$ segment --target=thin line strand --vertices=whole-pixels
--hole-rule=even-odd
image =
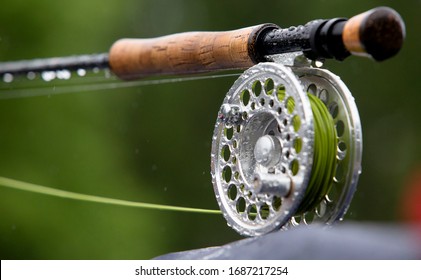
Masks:
[[[129,201],[123,200],[84,194],[61,190],[44,186],[34,184],[3,177],[0,176],[0,186],[18,190],[46,195],[56,197],[81,201],[105,204],[139,208],[169,211],[186,212],[192,213],[211,214],[221,214],[220,210],[205,209],[173,206],[139,202]]]
[[[232,73],[228,74],[221,74],[202,76],[187,77],[152,80],[128,81],[107,82],[90,84],[74,85],[67,86],[65,85],[50,86],[31,88],[5,89],[0,89],[0,99],[11,99],[27,97],[44,96],[49,96],[61,94],[70,93],[92,91],[112,89],[127,88],[133,87],[173,83],[180,82],[201,80],[210,79],[239,76],[239,73]]]

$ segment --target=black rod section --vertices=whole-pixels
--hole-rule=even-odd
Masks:
[[[38,73],[46,71],[50,71],[67,70],[71,71],[79,69],[91,69],[95,68],[102,69],[109,67],[109,62],[108,53],[103,53],[101,54],[83,55],[63,57],[51,58],[40,59],[26,60],[11,62],[6,62],[0,63],[0,75],[9,74],[17,75],[22,74],[26,74],[31,72]]]
[[[347,19],[341,18],[326,20],[314,20],[308,23],[303,26],[291,27],[283,29],[273,28],[262,34],[257,40],[257,52],[261,54],[260,60],[265,62],[264,56],[269,55],[293,52],[300,51],[304,52],[307,57],[314,60],[318,59],[322,60],[328,58],[334,58],[338,60],[343,60],[351,54],[346,49],[343,43],[342,36],[342,32]]]

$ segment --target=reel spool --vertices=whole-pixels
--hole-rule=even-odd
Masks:
[[[286,229],[301,224],[318,223],[331,224],[343,217],[351,201],[361,170],[362,144],[362,134],[360,120],[353,96],[339,77],[324,69],[313,68],[309,64],[304,67],[287,66],[279,63],[268,62],[259,64],[244,72],[235,82],[225,97],[216,122],[213,136],[211,160],[211,168],[212,180],[217,201],[229,226],[242,235],[251,236],[258,236],[280,228]],[[326,150],[318,148],[321,141],[328,142],[333,152],[330,167],[325,160],[313,166],[313,162],[321,157],[325,157]],[[320,129],[320,122],[330,125],[333,131],[327,139],[322,140],[316,137],[327,137],[325,131]],[[312,112],[318,108],[323,109],[326,115],[316,117]],[[321,177],[325,177],[323,187],[316,183]]]

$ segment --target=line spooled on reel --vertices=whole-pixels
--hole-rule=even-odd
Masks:
[[[80,68],[108,68],[121,79],[130,80],[156,75],[190,74],[220,70],[249,68],[235,82],[228,92],[219,111],[212,140],[211,165],[212,182],[218,204],[228,224],[242,235],[255,236],[264,234],[279,228],[285,229],[302,223],[321,222],[329,225],[343,217],[355,192],[361,168],[362,146],[362,133],[359,115],[353,96],[340,78],[329,71],[318,67],[316,62],[331,58],[342,60],[351,54],[372,57],[379,62],[393,56],[401,49],[405,35],[405,27],[400,15],[388,7],[379,7],[348,19],[341,18],[311,21],[305,25],[283,29],[273,24],[266,24],[225,32],[188,32],[151,39],[122,39],[117,41],[106,54],[80,56],[0,63],[0,74],[8,78],[12,75],[34,75],[45,71],[76,70]]]

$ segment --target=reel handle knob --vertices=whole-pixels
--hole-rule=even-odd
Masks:
[[[382,61],[391,57],[398,53],[402,46],[405,36],[405,25],[400,15],[394,10],[388,7],[378,7],[355,16],[349,19],[344,26],[342,37],[345,48],[354,55],[360,55],[364,56],[369,55],[378,61]]]

